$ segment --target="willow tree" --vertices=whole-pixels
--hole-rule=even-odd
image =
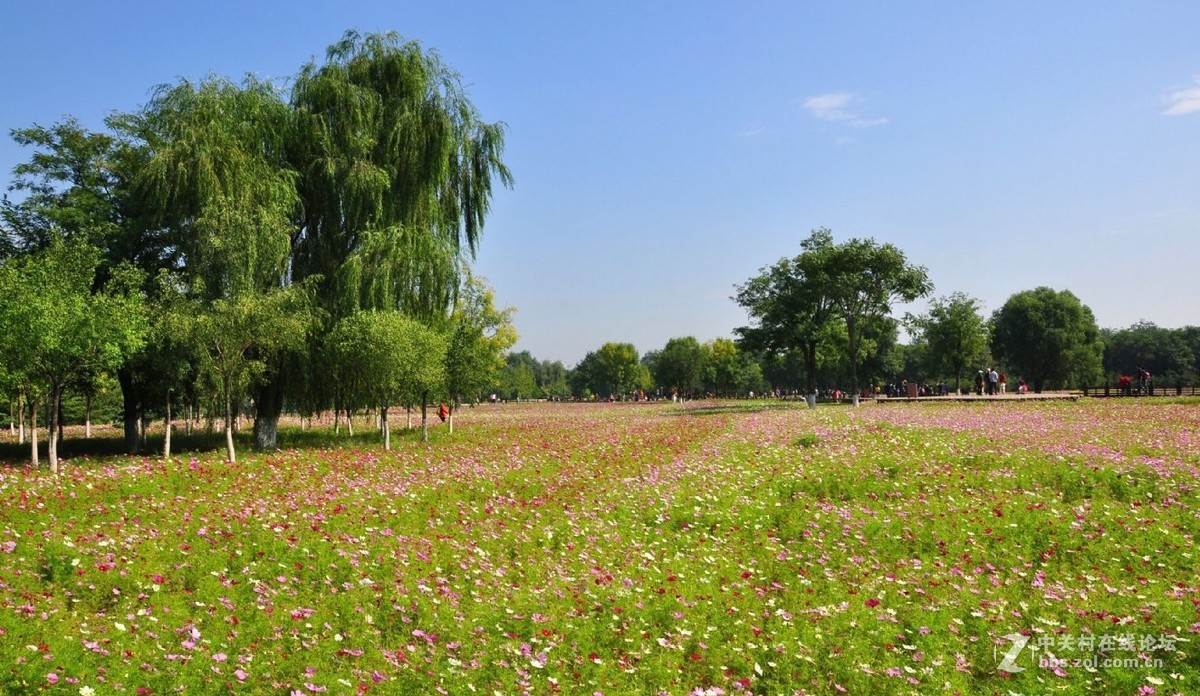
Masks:
[[[240,86],[217,76],[195,84],[185,80],[176,85],[160,87],[140,119],[138,133],[147,143],[152,154],[141,171],[139,192],[151,203],[159,224],[173,230],[173,245],[182,258],[185,275],[197,297],[204,300],[231,300],[247,294],[260,294],[283,286],[294,224],[300,207],[295,174],[285,160],[285,146],[291,130],[292,111],[272,84],[249,78]]]
[[[494,180],[510,185],[512,176],[502,162],[503,124],[484,122],[464,91],[458,75],[416,42],[403,41],[394,33],[360,35],[350,31],[328,50],[324,64],[308,63],[295,80],[292,95],[294,134],[289,160],[296,172],[303,213],[292,239],[291,273],[294,280],[319,276],[319,300],[334,321],[362,309],[397,310],[424,322],[444,318],[452,306],[464,260],[474,255],[491,201]],[[277,382],[259,394],[257,419],[276,420],[282,405],[282,384]]]
[[[304,221],[295,238],[294,273],[299,277],[322,275],[326,302],[340,317],[362,308],[395,308],[420,319],[446,313],[458,282],[462,254],[474,254],[490,204],[493,176],[508,185],[512,177],[502,162],[503,125],[484,123],[462,88],[458,75],[415,42],[402,42],[395,33],[362,35],[348,31],[341,41],[329,48],[324,65],[308,64],[301,71],[292,90],[297,130],[291,160],[301,176],[300,189],[304,205]]]
[[[248,77],[241,85],[217,76],[195,83],[186,80],[159,88],[147,108],[132,122],[132,130],[145,142],[150,155],[140,172],[139,191],[154,212],[153,223],[170,230],[173,246],[178,252],[185,291],[215,327],[235,321],[234,314],[276,301],[269,297],[285,288],[292,239],[300,209],[296,172],[289,166],[286,156],[294,125],[293,110],[273,84]],[[269,382],[272,368],[283,355],[304,345],[254,332],[238,335],[238,354],[256,366],[255,377]],[[225,374],[218,384],[228,406],[233,386]],[[274,421],[264,439],[275,440]],[[211,342],[201,348],[212,351]]]

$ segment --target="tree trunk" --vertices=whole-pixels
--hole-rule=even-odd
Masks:
[[[340,435],[341,423],[340,417],[341,413],[340,407],[335,403],[334,408],[334,435]]]
[[[454,415],[457,409],[456,407],[460,402],[458,397],[456,394],[450,401],[447,418],[448,428],[448,434],[453,435],[454,429]]]
[[[85,395],[85,438],[89,440],[92,436],[91,418],[90,418],[93,395],[89,393]]]
[[[168,388],[166,402],[164,445],[163,454],[163,459],[169,461],[171,456],[172,417],[171,404],[171,394]]]
[[[258,389],[255,396],[254,449],[261,451],[268,451],[277,449],[277,442],[278,424],[283,405],[283,386],[278,374],[270,374],[266,383]]]
[[[406,414],[407,418],[406,427],[407,430],[411,430],[413,426],[412,425],[412,409],[411,405],[406,406]]]
[[[388,421],[388,410],[387,406],[382,406],[380,410],[380,427],[383,434],[385,449],[386,450],[390,451],[390,427]]]
[[[234,445],[234,418],[231,393],[232,385],[226,384],[225,409],[225,426],[227,453],[228,462],[232,464],[236,462],[236,457]]]
[[[353,437],[354,435],[352,416],[352,411],[349,407],[346,410],[346,416],[347,428],[349,437]]]
[[[427,401],[427,394],[423,392],[422,396],[421,413],[422,435],[422,442],[428,442],[429,430],[428,432]]]
[[[60,411],[62,386],[51,386],[51,406],[49,414],[48,457],[52,474],[58,474],[58,466],[57,445],[61,436],[61,411]]]
[[[118,380],[122,391],[123,405],[124,447],[126,454],[135,454],[139,451],[138,422],[140,411],[140,404],[136,392],[132,371],[126,366],[117,371]]]
[[[37,408],[36,400],[29,400],[30,426],[31,457],[33,469],[38,469],[40,466],[38,447],[37,428],[36,422]]]
[[[807,394],[814,394],[817,390],[817,353],[818,345],[816,341],[809,341],[804,343],[804,356],[806,376]]]
[[[846,327],[847,327],[850,360],[852,391],[854,395],[858,395],[858,375],[857,371],[858,349],[858,342],[859,342],[857,322],[850,317],[847,317]]]
[[[26,440],[26,422],[25,413],[27,406],[27,401],[23,395],[18,395],[18,424],[19,436],[18,444],[25,444]]]
[[[56,424],[58,439],[61,442],[64,438],[64,419],[62,410],[61,389],[59,396],[57,399],[58,404],[55,409],[56,413]]]

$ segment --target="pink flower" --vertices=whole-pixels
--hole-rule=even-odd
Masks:
[[[871,598],[865,601],[865,605],[870,608],[874,608],[880,604],[880,600],[876,598]]]
[[[47,683],[52,686],[58,684],[59,678],[57,674],[53,672],[46,674]]]
[[[244,670],[239,668],[235,671],[234,675],[238,680],[240,682],[244,682],[248,678],[249,674]]]

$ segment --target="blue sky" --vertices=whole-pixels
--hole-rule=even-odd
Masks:
[[[671,336],[724,337],[747,318],[730,298],[736,286],[782,256],[793,256],[811,229],[829,227],[838,241],[857,236],[895,244],[931,274],[937,296],[963,290],[994,310],[1015,292],[1043,285],[1070,290],[1092,309],[1102,327],[1121,328],[1143,319],[1168,327],[1200,324],[1195,278],[1200,260],[1200,2],[1174,2],[681,2],[247,2],[156,1],[19,3],[5,10],[0,34],[0,129],[49,124],[71,114],[95,129],[109,112],[138,109],[154,85],[215,74],[286,79],[352,27],[361,31],[394,30],[435,50],[458,71],[485,119],[508,124],[507,155],[517,185],[496,195],[475,268],[493,284],[500,303],[517,307],[518,349],[571,365],[606,341],[632,342],[641,352],[661,348]],[[6,137],[0,140],[0,183],[28,154]]]

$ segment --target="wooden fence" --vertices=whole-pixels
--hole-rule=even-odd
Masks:
[[[1162,385],[1151,382],[1145,390],[1139,390],[1136,384],[1127,388],[1116,385],[1106,385],[1098,387],[1085,387],[1081,390],[1082,396],[1097,397],[1126,397],[1165,396],[1169,397],[1186,396],[1200,396],[1200,385]]]

